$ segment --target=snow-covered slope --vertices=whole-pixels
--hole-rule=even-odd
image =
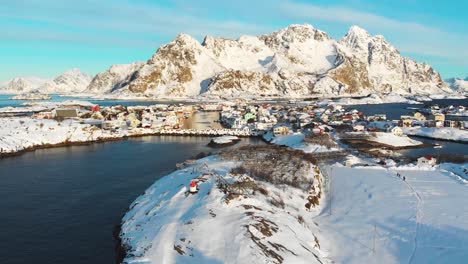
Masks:
[[[352,26],[346,35],[339,42],[344,49],[344,56],[351,60],[359,61],[362,67],[353,67],[354,71],[358,71],[357,74],[362,74],[363,79],[367,79],[363,86],[371,87],[380,92],[394,92],[402,94],[415,93],[425,93],[423,94],[438,93],[448,90],[440,75],[431,67],[424,63],[418,63],[401,55],[398,50],[394,47],[381,35],[371,36],[368,32],[361,28],[356,26]],[[353,86],[352,83],[356,78],[351,78],[350,85]]]
[[[141,64],[114,67],[96,77],[88,88],[86,92],[101,93],[115,93],[124,95],[137,94],[159,97],[186,97],[200,95],[231,97],[244,97],[264,95],[273,96],[301,97],[313,95],[360,95],[372,93],[425,94],[437,94],[451,91],[441,79],[439,74],[427,64],[416,62],[403,56],[381,36],[372,36],[366,31],[356,26],[351,27],[348,33],[339,41],[334,40],[324,32],[306,24],[304,25],[293,25],[273,33],[257,37],[253,36],[243,36],[236,40],[206,36],[202,43],[188,35],[182,34],[169,44],[161,46],[149,61]]]
[[[86,89],[91,81],[92,77],[87,74],[82,72],[78,69],[75,68],[67,71],[52,80],[45,83],[39,87],[38,91],[42,93],[47,93],[70,94],[77,93],[81,92]]]
[[[406,166],[386,169],[381,167],[351,167],[334,166],[330,172],[333,178],[332,189],[332,208],[314,220],[327,235],[321,247],[329,250],[329,258],[336,263],[464,263],[468,257],[468,228],[466,202],[468,195],[466,182],[448,172],[434,168],[427,168]],[[403,175],[407,181],[402,180]],[[398,172],[402,177],[397,177]]]
[[[128,86],[128,90],[134,93],[143,93],[160,96],[183,97],[197,95],[207,90],[210,78],[216,73],[223,71],[224,68],[215,60],[211,57],[209,53],[197,40],[190,36],[185,34],[181,34],[172,42],[159,48],[152,58],[140,69],[136,72],[135,79],[130,82]]]
[[[31,76],[26,76],[22,77],[16,77],[5,83],[0,86],[0,93],[9,93],[13,94],[26,93],[32,92],[36,90],[42,85],[48,81],[47,79]]]
[[[454,91],[461,93],[468,93],[468,77],[464,79],[457,78],[453,78],[446,80],[446,81]]]
[[[97,74],[92,80],[84,92],[89,93],[110,93],[115,91],[121,88],[126,86],[129,82],[135,78],[134,76],[137,70],[143,66],[143,62],[135,62],[137,63],[128,64],[114,65],[110,67],[107,71]]]
[[[277,184],[251,177],[237,169],[240,162],[227,160],[212,156],[193,163],[188,167],[174,172],[159,180],[146,190],[145,194],[136,199],[124,217],[120,234],[123,246],[127,253],[124,263],[320,263],[327,262],[321,248],[321,240],[319,228],[313,223],[312,217],[320,211],[320,207],[310,206],[314,198],[321,189],[321,175],[315,166],[304,163],[300,173],[295,175],[297,187],[292,187],[282,182],[287,179],[276,178]],[[199,191],[195,194],[188,194],[188,185],[193,178],[199,182]],[[298,187],[305,182],[311,188],[309,192]],[[293,177],[293,175],[284,175],[284,177]]]

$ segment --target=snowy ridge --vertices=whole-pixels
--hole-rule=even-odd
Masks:
[[[458,78],[452,78],[445,81],[450,85],[450,86],[453,90],[459,93],[468,93],[468,77],[464,79]]]
[[[35,91],[42,85],[48,81],[47,79],[31,76],[26,76],[24,77],[17,77],[5,83],[0,86],[0,93],[18,94],[19,93],[29,93]]]
[[[19,94],[37,93],[46,94],[75,94],[81,92],[87,88],[91,81],[92,77],[76,68],[66,71],[52,80],[45,79],[37,77],[18,77],[11,80],[4,84],[0,88],[0,93]]]
[[[45,83],[38,88],[38,92],[45,93],[69,94],[73,94],[81,92],[87,88],[91,81],[92,77],[86,74],[75,68],[64,72],[64,73],[57,77],[52,80]]]
[[[160,47],[150,60],[145,63],[126,67],[123,74],[112,74],[112,69],[98,75],[85,92],[103,94],[113,93],[128,96],[136,94],[154,97],[191,97],[199,95],[218,97],[247,97],[270,96],[295,97],[316,96],[384,94],[388,93],[403,94],[442,94],[451,92],[435,70],[428,65],[401,56],[398,50],[386,41],[383,36],[372,36],[366,31],[356,26],[351,27],[347,35],[337,42],[324,32],[307,24],[293,25],[267,35],[257,36],[242,36],[238,40],[206,36],[202,44],[189,35],[181,34],[170,43]]]
[[[320,249],[320,231],[312,221],[310,215],[316,215],[321,208],[312,208],[309,212],[304,205],[304,192],[298,188],[284,187],[266,182],[254,180],[246,175],[242,176],[230,173],[239,163],[220,159],[213,156],[195,162],[190,166],[167,175],[148,188],[145,193],[133,202],[123,220],[120,236],[127,253],[124,263],[279,263],[327,263],[324,252]],[[261,187],[263,191],[238,197],[227,194],[219,186],[226,182],[232,186],[240,183]],[[199,180],[199,190],[197,194],[188,194],[188,184],[192,179]],[[312,165],[309,178],[317,172]],[[315,188],[319,188],[319,182],[315,181]],[[269,195],[259,193],[268,191]]]

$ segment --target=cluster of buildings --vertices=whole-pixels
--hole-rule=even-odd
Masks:
[[[76,119],[84,123],[96,126],[103,129],[107,129],[111,130],[140,128],[163,129],[178,129],[181,123],[181,119],[187,118],[194,110],[192,106],[180,105],[166,105],[162,104],[147,106],[123,106],[119,105],[115,106],[101,107],[97,105],[77,104],[67,104],[66,107],[56,108],[49,111],[41,111],[33,114],[32,118],[57,119]]]
[[[50,111],[41,111],[34,114],[33,118],[76,118],[85,123],[94,125],[104,129],[121,129],[144,128],[159,130],[169,130],[184,129],[181,120],[187,118],[193,113],[199,111],[214,111],[219,112],[219,121],[224,128],[239,131],[250,131],[256,134],[262,134],[271,130],[275,135],[284,135],[298,130],[316,133],[323,133],[335,128],[359,132],[370,131],[375,131],[392,133],[398,136],[403,136],[402,127],[422,126],[427,127],[456,127],[462,129],[468,128],[468,121],[447,120],[444,113],[466,111],[460,107],[441,109],[435,106],[413,114],[401,116],[400,120],[388,120],[385,114],[366,115],[358,110],[346,110],[340,105],[333,104],[323,105],[308,103],[250,103],[241,100],[218,103],[202,103],[190,105],[182,104],[159,104],[148,106],[115,106],[101,107],[89,104],[69,104],[64,107],[54,109]]]

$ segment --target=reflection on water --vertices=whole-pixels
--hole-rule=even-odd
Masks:
[[[201,152],[213,152],[207,145],[211,138],[202,137],[151,136],[113,142],[38,150],[0,160],[0,263],[16,264],[33,263],[115,263],[114,242],[112,236],[113,229],[134,199],[159,178],[173,170],[176,164],[192,157]],[[246,138],[238,144],[265,144],[258,139]]]
[[[425,107],[425,104],[413,104],[393,103],[388,104],[364,105],[354,105],[346,106],[346,109],[355,109],[362,112],[366,115],[386,114],[388,120],[395,120],[400,119],[401,115],[411,115],[417,110]],[[464,106],[468,106],[468,99],[437,99],[426,103],[429,105],[437,104],[441,107],[446,107],[450,105],[458,106],[460,105]],[[451,116],[446,119],[455,120],[468,120],[468,117],[461,117]]]
[[[193,114],[188,117],[188,118],[183,120],[183,128],[188,129],[218,129],[222,128],[221,124],[219,123],[219,119],[220,113],[218,112],[194,112]]]
[[[47,101],[60,102],[68,100],[77,100],[86,101],[103,106],[111,106],[118,105],[131,106],[135,106],[140,105],[145,106],[157,104],[165,104],[182,103],[190,105],[195,103],[194,102],[172,101],[164,100],[166,101],[156,100],[111,100],[107,99],[103,100],[90,98],[82,98],[69,96],[65,96],[51,95],[51,100],[45,100]],[[13,106],[20,106],[28,100],[11,100],[9,99],[15,95],[0,94],[0,107]]]
[[[397,150],[395,151],[407,157],[412,158],[416,158],[427,155],[431,155],[435,157],[441,156],[443,160],[449,158],[457,158],[464,157],[468,158],[468,144],[446,141],[436,140],[424,138],[417,137],[413,137],[413,139],[432,145],[424,148],[420,148]],[[438,144],[442,146],[442,148],[434,148],[433,145]]]

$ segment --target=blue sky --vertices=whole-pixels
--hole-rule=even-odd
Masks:
[[[0,83],[16,76],[29,75],[53,77],[68,69],[77,67],[90,74],[96,74],[114,64],[148,60],[159,46],[168,42],[181,32],[188,33],[202,40],[204,35],[222,36],[235,38],[243,34],[260,34],[272,32],[293,23],[308,23],[328,33],[335,38],[341,38],[351,25],[358,25],[366,29],[372,34],[382,34],[406,56],[431,64],[445,77],[468,77],[468,1],[392,0],[340,0],[319,0],[315,1],[295,0],[244,0],[228,1],[206,0],[189,1],[175,0],[170,1],[132,0],[2,0],[0,7]]]

